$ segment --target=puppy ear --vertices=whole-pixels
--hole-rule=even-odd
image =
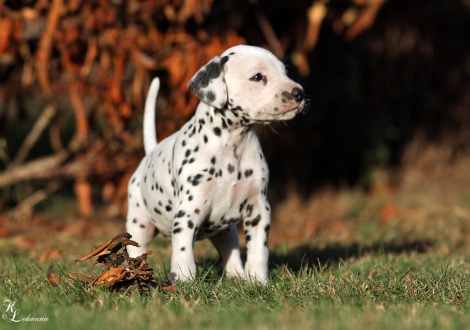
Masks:
[[[219,109],[223,108],[227,101],[227,90],[223,70],[223,66],[228,60],[228,56],[220,57],[216,56],[197,72],[189,82],[188,87],[200,100]]]

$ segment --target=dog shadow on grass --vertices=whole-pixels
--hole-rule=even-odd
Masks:
[[[418,253],[427,253],[436,243],[429,240],[415,240],[415,241],[376,243],[372,245],[365,245],[357,243],[346,245],[338,243],[319,248],[311,244],[305,244],[297,247],[286,252],[277,252],[276,249],[271,249],[269,259],[269,269],[272,270],[285,267],[293,271],[299,271],[305,268],[323,268],[337,267],[339,263],[352,258],[359,258],[368,255],[372,255]],[[201,266],[202,270],[207,270],[219,276],[223,274],[220,261],[213,258],[204,258],[198,262]],[[242,260],[246,260],[246,249],[241,248]]]
[[[376,243],[372,245],[366,245],[355,243],[345,245],[338,243],[319,248],[309,244],[302,245],[285,253],[279,253],[275,251],[271,251],[270,256],[269,268],[273,269],[285,266],[292,270],[297,271],[305,267],[314,267],[318,268],[337,266],[340,262],[345,261],[351,258],[359,258],[365,255],[398,254],[407,253],[425,253],[435,245],[431,240],[415,240],[415,241]]]

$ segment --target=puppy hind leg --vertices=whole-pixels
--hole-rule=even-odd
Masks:
[[[222,263],[228,277],[229,276],[233,276],[238,277],[244,279],[244,271],[243,264],[241,260],[240,253],[239,240],[236,226],[233,226],[228,229],[220,232],[213,236],[209,238],[217,250],[222,260]]]

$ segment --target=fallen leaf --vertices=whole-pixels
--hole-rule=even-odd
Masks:
[[[103,251],[111,244],[112,240],[110,240],[100,246],[96,247],[95,249],[86,255],[80,258],[75,260],[75,262],[81,262],[85,260],[87,260],[97,255]]]
[[[47,278],[48,282],[53,286],[57,286],[62,284],[62,281],[59,276],[53,273],[49,273],[46,278]]]
[[[111,268],[110,270],[104,273],[103,273],[90,284],[100,286],[104,285],[107,281],[112,283],[116,282],[115,278],[120,277],[121,277],[125,268],[125,266],[121,266],[119,267]],[[125,278],[125,274],[124,272],[124,276]]]
[[[162,290],[167,291],[178,292],[177,288],[173,286],[162,286]]]

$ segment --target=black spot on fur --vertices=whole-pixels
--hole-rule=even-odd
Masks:
[[[223,66],[229,59],[229,57],[227,56],[223,56],[225,57],[221,57],[220,61],[220,65]],[[232,54],[228,54],[231,55],[235,53],[230,53]]]
[[[239,206],[239,212],[241,213],[243,209],[245,204],[247,203],[248,199],[245,199]]]
[[[200,211],[197,207],[194,211],[195,214],[199,214],[200,212]]]
[[[223,117],[225,117],[225,114],[223,110],[218,108],[214,108],[214,114],[219,115]]]
[[[184,251],[187,249],[185,247],[180,247],[182,248],[179,250]]]
[[[207,143],[208,141],[208,139],[206,135],[203,136],[204,143]]]
[[[190,219],[188,222],[188,228],[192,229],[193,227],[194,229],[194,224]]]
[[[228,164],[228,169],[229,173],[233,173],[234,171],[234,166],[232,164]]]
[[[216,79],[220,76],[222,72],[222,68],[220,62],[216,60],[212,61],[199,71],[193,79],[188,82],[188,88],[199,97],[202,98],[200,95],[202,91],[200,89],[207,87],[212,79]]]
[[[160,210],[156,208],[154,208],[155,213],[162,215],[160,214],[162,214]]]
[[[265,232],[268,233],[270,229],[270,225],[269,224],[265,226]]]
[[[132,221],[133,223],[137,223],[137,219],[135,217]]]
[[[257,226],[261,219],[261,214],[257,214],[259,215],[255,217],[251,222],[251,226],[253,227]]]
[[[251,169],[247,169],[249,170],[246,170],[244,174],[245,174],[245,177],[248,177],[252,175],[253,174],[253,170]]]
[[[191,150],[189,149],[188,149],[185,154],[185,157],[187,157],[191,154]]]
[[[246,212],[247,217],[251,217],[253,209],[253,205],[252,204],[248,204],[246,210],[247,208],[247,214]]]
[[[214,164],[215,164],[216,160],[216,158],[214,155],[211,159],[211,163]]]
[[[213,102],[216,98],[216,94],[211,90],[207,91],[207,92],[205,96],[205,100],[207,100],[209,102]]]
[[[168,204],[165,208],[167,212],[170,212],[172,209]]]
[[[218,127],[214,127],[213,131],[216,136],[220,136],[221,134],[221,129]]]
[[[249,242],[251,240],[251,236],[250,235],[246,235],[246,242]]]
[[[241,176],[241,172],[239,170],[237,177],[238,180],[240,180],[242,175]]]
[[[182,230],[182,228],[180,227],[178,228],[177,228],[173,230],[173,234],[176,234],[181,232]]]
[[[180,218],[184,216],[186,214],[185,211],[181,210],[176,214],[175,218]]]
[[[145,228],[145,225],[144,224],[140,224],[140,228]]]
[[[223,129],[227,129],[228,127],[225,120],[223,118],[222,121],[222,127]]]
[[[197,174],[193,179],[191,183],[192,183],[193,186],[197,186],[200,182],[199,180],[204,176],[201,174]]]

